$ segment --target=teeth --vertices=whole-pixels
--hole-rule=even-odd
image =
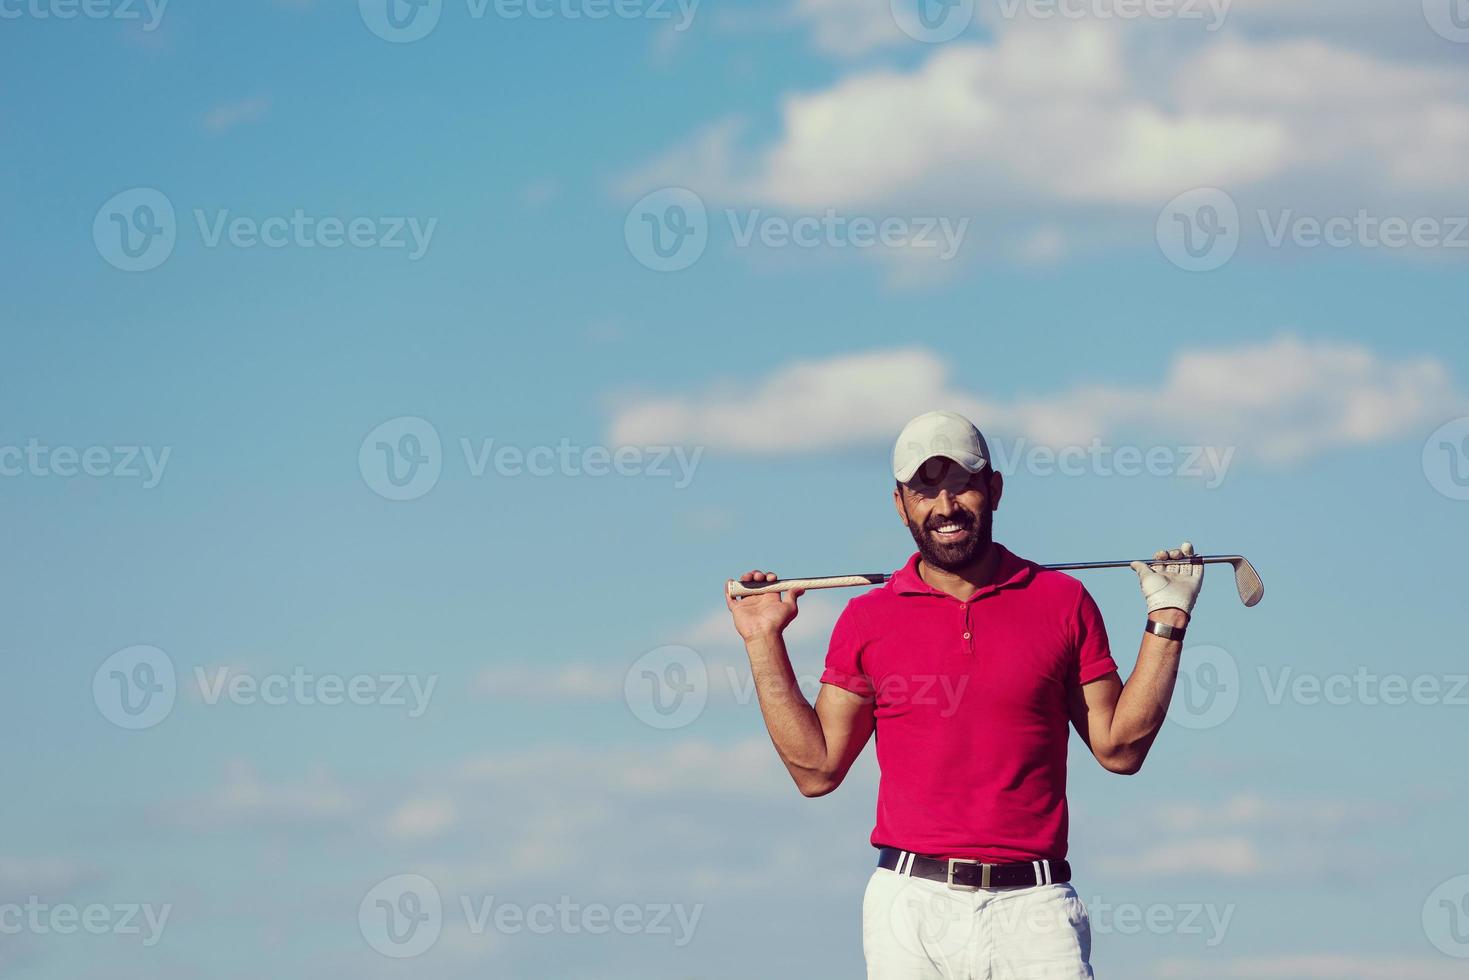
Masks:
[[[949,524],[951,525],[945,525],[937,529],[942,533],[953,533],[962,529],[957,525]]]

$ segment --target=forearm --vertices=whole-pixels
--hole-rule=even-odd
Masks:
[[[803,791],[823,789],[832,776],[827,742],[817,713],[801,692],[782,635],[770,634],[745,640],[754,682],[764,720],[775,748],[796,783]]]
[[[1144,632],[1135,668],[1123,687],[1111,720],[1109,742],[1112,753],[1127,770],[1135,771],[1140,767],[1163,724],[1173,694],[1181,659],[1182,643]],[[1178,609],[1162,609],[1150,614],[1149,618],[1172,626],[1186,627],[1190,615]]]

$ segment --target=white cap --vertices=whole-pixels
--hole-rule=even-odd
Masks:
[[[939,457],[950,459],[971,473],[977,473],[989,464],[989,451],[984,437],[973,423],[957,413],[936,411],[918,416],[907,423],[898,437],[893,453],[894,477],[901,482],[908,482],[928,458]]]

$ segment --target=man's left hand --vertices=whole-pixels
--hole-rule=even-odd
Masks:
[[[1145,597],[1149,613],[1162,609],[1176,608],[1190,615],[1202,585],[1204,570],[1204,564],[1186,561],[1195,555],[1193,544],[1185,540],[1178,549],[1156,551],[1153,563],[1133,562],[1130,567],[1139,575],[1141,589]]]

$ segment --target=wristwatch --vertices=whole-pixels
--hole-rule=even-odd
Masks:
[[[1145,631],[1169,640],[1183,640],[1187,631],[1187,627],[1177,627],[1150,619],[1146,621]]]

